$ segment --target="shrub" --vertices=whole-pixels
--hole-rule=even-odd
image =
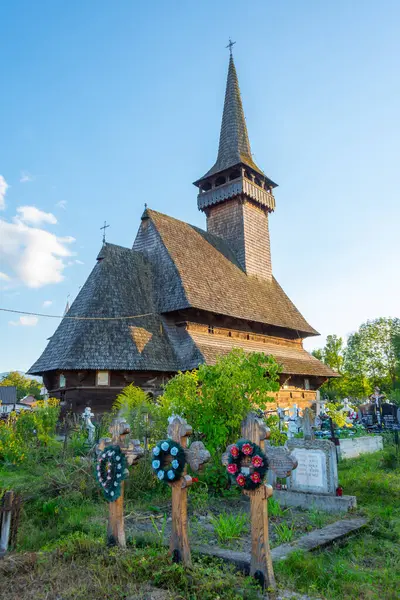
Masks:
[[[220,455],[227,445],[235,441],[240,435],[241,422],[250,411],[265,408],[268,401],[273,401],[268,392],[279,390],[278,378],[279,367],[274,358],[261,353],[246,354],[242,349],[233,349],[227,356],[218,358],[215,365],[201,365],[197,371],[180,373],[168,382],[161,400],[161,407],[165,414],[170,415],[174,413],[183,416],[193,426],[195,436],[203,438],[212,455]]]
[[[24,411],[19,414],[12,412],[6,421],[0,421],[0,460],[7,463],[16,464],[28,459],[35,450],[50,446],[54,443],[54,439],[56,427],[60,412],[59,403],[57,399],[51,398],[46,401],[37,401],[35,408],[31,411]]]

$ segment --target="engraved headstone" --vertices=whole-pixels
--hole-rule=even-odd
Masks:
[[[367,428],[373,427],[378,424],[376,413],[376,406],[372,403],[367,404],[359,405],[359,419],[362,425]]]
[[[400,408],[395,405],[388,403],[383,403],[381,407],[382,421],[383,424],[386,429],[396,429],[400,424]]]
[[[297,468],[292,473],[290,477],[287,481],[289,489],[293,491],[327,494],[335,494],[338,487],[338,475],[335,444],[327,440],[316,440],[294,439],[288,441],[287,445],[293,456],[298,462]]]

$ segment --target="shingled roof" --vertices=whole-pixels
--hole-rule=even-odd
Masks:
[[[223,356],[227,354],[234,348],[241,348],[246,352],[259,352],[274,356],[277,362],[280,364],[283,374],[294,375],[331,377],[337,375],[327,366],[312,356],[299,345],[287,345],[270,342],[239,340],[232,337],[224,337],[220,335],[210,335],[206,333],[188,330],[188,332],[194,343],[201,353],[204,361],[208,364],[215,364],[217,360],[218,356]]]
[[[39,374],[54,370],[122,370],[172,372],[192,369],[204,362],[214,363],[218,354],[225,354],[233,347],[242,347],[247,351],[255,350],[273,354],[282,365],[283,372],[288,374],[332,376],[333,372],[311,356],[300,346],[286,348],[278,344],[251,342],[192,332],[175,325],[170,313],[177,310],[192,307],[213,313],[269,324],[296,331],[298,337],[316,334],[315,330],[306,322],[275,280],[267,282],[246,275],[239,266],[233,253],[224,241],[197,228],[147,208],[133,250],[106,243],[98,256],[98,261],[68,312],[60,324],[42,355],[28,373]]]
[[[257,166],[253,159],[242,102],[237,74],[232,54],[231,53],[229,64],[222,121],[220,135],[218,154],[217,159],[213,167],[202,177],[195,184],[212,175],[241,164],[247,165],[260,174],[265,175],[261,169]],[[270,183],[274,188],[277,184],[269,180]]]
[[[153,288],[154,283],[151,266],[143,255],[130,249],[107,243],[103,247],[98,257],[98,261],[68,312],[60,324],[42,355],[31,368],[29,373],[36,374],[57,369],[66,370],[104,369],[115,370],[139,370],[174,371],[180,368],[171,345],[168,340],[162,327],[161,316],[155,311]],[[86,319],[75,319],[70,317],[96,317],[96,320]],[[122,319],[117,317],[128,317],[134,315],[144,315],[131,319]],[[114,320],[101,320],[101,317],[112,317]]]
[[[166,215],[147,209],[133,248],[145,252],[153,264],[159,268],[160,275],[157,279],[158,308],[161,313],[191,307],[206,311],[297,331],[299,338],[319,334],[306,321],[273,277],[270,281],[246,275],[236,260],[230,248],[221,238]]]

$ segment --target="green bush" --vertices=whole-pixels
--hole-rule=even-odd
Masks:
[[[212,455],[220,455],[230,443],[234,442],[240,435],[241,422],[250,411],[265,408],[268,402],[274,400],[269,395],[270,391],[279,391],[279,367],[274,358],[260,353],[246,354],[242,349],[233,349],[227,356],[219,357],[215,365],[201,365],[197,371],[181,373],[168,382],[161,400],[161,409],[167,415],[178,414],[184,417],[192,426],[197,437],[202,438]]]

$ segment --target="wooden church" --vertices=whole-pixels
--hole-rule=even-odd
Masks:
[[[206,215],[206,231],[146,207],[132,249],[104,242],[92,272],[40,357],[28,373],[42,376],[50,395],[61,398],[66,408],[80,411],[88,404],[96,413],[109,409],[119,391],[132,382],[155,395],[161,393],[163,386],[176,372],[194,369],[201,363],[211,364],[235,347],[272,354],[281,365],[281,390],[276,394],[278,405],[309,404],[324,381],[336,374],[304,350],[303,339],[318,334],[303,317],[275,279],[272,272],[268,218],[275,208],[274,189],[276,185],[255,163],[252,156],[235,65],[231,53],[229,64],[225,99],[217,160],[212,168],[194,183],[198,190],[198,208]]]

